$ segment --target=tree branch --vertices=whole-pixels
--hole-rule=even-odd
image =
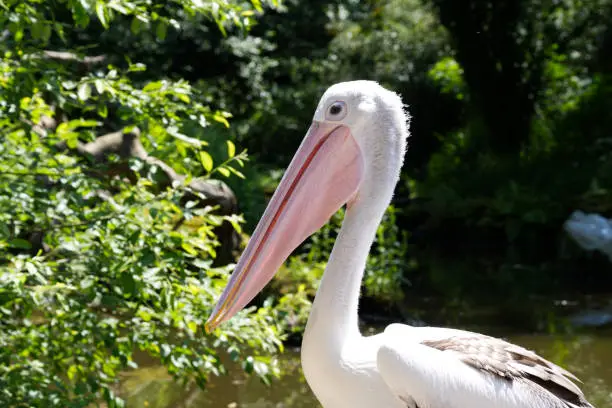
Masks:
[[[47,59],[55,60],[65,62],[75,62],[87,65],[91,65],[100,64],[106,61],[106,55],[88,56],[81,56],[77,54],[70,52],[62,51],[44,50],[41,54]]]
[[[136,176],[127,163],[127,159],[136,158],[151,166],[155,166],[161,170],[162,176],[157,181],[157,188],[161,190],[177,185],[185,185],[186,176],[178,173],[165,162],[148,154],[140,140],[140,131],[137,127],[129,132],[118,131],[100,136],[95,140],[86,144],[78,143],[74,150],[80,156],[89,158],[95,162],[106,163],[109,155],[114,153],[125,161],[114,164],[106,176],[123,175],[132,181],[136,182]],[[184,186],[186,193],[183,198],[183,202],[194,201],[198,202],[198,207],[215,206],[218,214],[227,215],[235,214],[238,210],[236,197],[230,188],[220,180],[208,180],[194,179]],[[240,238],[230,223],[225,222],[215,230],[221,244],[215,264],[223,264],[233,260],[233,251],[237,249],[240,243]],[[66,149],[65,144],[61,144],[59,148]],[[99,177],[101,172],[94,173],[94,175]]]

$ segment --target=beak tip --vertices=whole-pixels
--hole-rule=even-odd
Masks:
[[[215,312],[209,317],[209,318],[204,325],[204,327],[206,334],[211,334],[221,323],[223,314]]]
[[[213,330],[214,330],[216,325],[210,319],[205,323],[204,327],[206,334],[211,334]]]

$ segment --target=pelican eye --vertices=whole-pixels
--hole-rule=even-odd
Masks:
[[[328,110],[327,119],[330,120],[339,120],[343,119],[346,115],[347,111],[347,108],[345,102],[341,101],[336,101],[329,106]]]

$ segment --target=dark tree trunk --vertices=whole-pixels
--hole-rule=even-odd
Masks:
[[[543,54],[536,45],[537,28],[529,14],[529,5],[523,0],[493,2],[489,0],[434,0],[441,22],[449,31],[453,39],[457,59],[464,71],[464,76],[475,113],[481,117],[487,133],[485,139],[479,143],[487,146],[494,152],[501,155],[516,154],[527,140],[530,132],[531,122],[534,114],[536,97],[541,88],[543,64]]]

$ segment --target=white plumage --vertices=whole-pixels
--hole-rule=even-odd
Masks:
[[[389,325],[383,333],[368,337],[362,336],[358,328],[358,298],[368,252],[399,177],[408,136],[408,117],[399,96],[370,81],[357,81],[337,84],[328,89],[321,99],[314,116],[311,130],[297,153],[254,234],[209,322],[209,327],[217,326],[246,304],[267,282],[296,245],[321,226],[342,204],[347,203],[346,215],[317,293],[303,339],[302,364],[307,381],[324,408],[591,408],[570,373],[527,350],[495,338],[459,330],[440,328],[419,328],[398,324]],[[285,228],[292,222],[294,229]],[[310,217],[317,220],[309,224]],[[323,156],[327,162],[318,161]]]
[[[586,214],[581,211],[574,211],[564,225],[565,229],[572,238],[583,248],[589,251],[598,250],[605,254],[612,260],[612,221],[603,217],[598,214]]]

